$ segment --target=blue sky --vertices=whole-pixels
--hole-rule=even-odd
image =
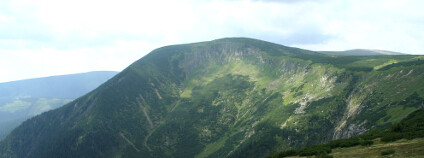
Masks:
[[[165,0],[145,1],[117,0],[74,0],[70,1],[54,0],[1,0],[0,5],[0,75],[0,82],[55,75],[101,70],[109,70],[120,71],[155,48],[167,45],[211,40],[226,37],[251,37],[290,46],[313,50],[344,50],[360,48],[369,49],[380,49],[401,52],[411,54],[424,54],[424,12],[422,8],[424,1],[416,0],[342,0],[232,0],[228,1],[218,0]]]

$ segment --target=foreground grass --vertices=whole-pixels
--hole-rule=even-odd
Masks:
[[[373,145],[368,147],[360,146],[351,147],[347,148],[339,148],[333,149],[330,155],[336,158],[343,157],[355,157],[359,158],[380,157],[424,157],[424,138],[417,138],[419,139],[408,140],[404,139],[400,140],[394,142],[386,143],[381,142],[377,143],[378,141]],[[396,152],[392,154],[382,155],[382,153],[389,150],[393,150]]]
[[[386,157],[401,158],[405,157],[414,158],[420,158],[424,157],[424,138],[416,138],[418,139],[408,140],[404,139],[393,142],[388,143],[380,142],[378,139],[374,145],[368,146],[357,146],[345,148],[340,148],[332,149],[332,153],[326,156],[328,157],[341,158],[371,158]],[[320,156],[291,156],[286,158],[293,158],[318,157]],[[395,152],[391,154],[383,155],[382,153],[386,151],[391,151],[389,150],[394,150]]]

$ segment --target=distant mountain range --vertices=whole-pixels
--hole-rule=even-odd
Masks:
[[[354,50],[338,51],[319,51],[319,53],[330,55],[350,56],[367,56],[384,55],[408,55],[403,53],[388,51],[384,50],[380,50],[362,49],[352,49]]]
[[[197,157],[264,157],[283,150],[301,148],[334,140],[356,136],[373,130],[384,129],[398,123],[410,114],[422,107],[424,103],[424,56],[412,55],[384,55],[352,56],[330,55],[248,38],[225,38],[206,42],[167,46],[156,49],[130,65],[124,70],[94,90],[57,109],[46,112],[27,120],[18,127],[0,143],[0,157],[100,157],[174,157],[178,158]]]
[[[39,78],[22,80],[3,83],[0,83],[0,140],[4,138],[11,130],[25,120],[41,113],[61,106],[81,96],[97,87],[118,73],[113,71],[97,71],[95,72],[91,72],[75,74]]]

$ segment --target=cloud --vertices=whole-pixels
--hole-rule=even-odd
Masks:
[[[251,1],[258,2],[268,2],[283,3],[296,3],[311,2],[318,3],[322,0],[253,0]]]
[[[419,46],[419,43],[424,40],[423,36],[424,30],[420,29],[424,24],[424,20],[418,20],[424,18],[424,12],[419,9],[423,2],[417,1],[397,1],[389,0],[387,1],[353,1],[333,2],[333,6],[339,7],[328,7],[322,6],[322,22],[320,24],[324,32],[333,36],[326,44],[294,44],[294,46],[317,50],[340,50],[360,48],[377,49],[390,50],[407,53],[416,54],[424,54],[424,47]]]
[[[302,0],[298,1],[290,0],[277,1],[271,0],[234,0],[230,1],[212,0],[195,1],[191,0],[174,1],[168,0],[149,1],[113,0],[107,1],[91,0],[58,1],[50,0],[5,0],[0,2],[0,73],[5,74],[0,77],[0,82],[26,78],[94,70],[121,70],[134,61],[140,58],[155,48],[167,45],[211,40],[226,37],[251,37],[286,45],[315,50],[342,50],[359,48],[380,49],[409,53],[424,54],[424,29],[424,13],[420,7],[424,5],[422,1],[416,0],[379,0],[373,1],[357,0],[339,1],[335,0],[323,1]]]

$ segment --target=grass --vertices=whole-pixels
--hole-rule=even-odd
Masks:
[[[407,157],[416,158],[424,156],[424,138],[417,138],[419,139],[408,140],[404,139],[393,142],[388,143],[384,143],[380,142],[370,146],[357,146],[345,148],[340,148],[332,149],[332,153],[328,155],[335,157],[336,158],[349,158],[353,157],[358,158],[384,157],[393,157],[398,158]],[[301,158],[307,156],[290,156],[286,158]],[[375,141],[379,142],[378,140]]]
[[[389,109],[387,112],[387,116],[385,117],[389,117],[391,118],[386,121],[384,121],[384,118],[381,118],[378,122],[377,120],[377,124],[384,124],[389,122],[393,124],[394,124],[401,121],[402,120],[404,116],[406,116],[411,113],[417,110],[417,108],[409,107],[403,108],[405,107],[398,106],[397,107]]]
[[[376,155],[394,155],[399,152],[400,157],[405,157],[401,154],[416,156],[414,155],[424,155],[424,137],[423,133],[424,129],[424,110],[420,109],[410,114],[400,122],[384,130],[378,130],[370,131],[362,135],[345,139],[340,139],[331,141],[325,144],[317,145],[313,145],[302,149],[290,150],[280,152],[268,157],[272,158],[292,156],[305,156],[320,155],[317,157],[324,156],[345,157],[376,157]]]
[[[215,142],[207,145],[203,150],[202,152],[195,156],[195,158],[200,158],[207,157],[213,153],[217,151],[224,145],[226,140],[227,140],[227,137],[223,137],[221,138]]]
[[[393,60],[390,60],[380,65],[374,66],[375,71],[376,70],[391,64],[396,63],[397,63],[397,61],[392,59]]]
[[[424,138],[417,138],[419,139],[408,140],[404,139],[393,142],[388,143],[384,143],[380,142],[368,147],[360,146],[351,147],[347,148],[341,148],[333,149],[331,155],[336,158],[339,157],[356,157],[360,158],[377,157],[381,157],[383,152],[390,153],[385,156],[398,157],[424,157]],[[387,151],[396,151],[393,153]]]
[[[181,92],[181,97],[184,98],[190,98],[191,97],[192,89],[194,87],[188,87],[184,89],[183,92],[182,94]]]

